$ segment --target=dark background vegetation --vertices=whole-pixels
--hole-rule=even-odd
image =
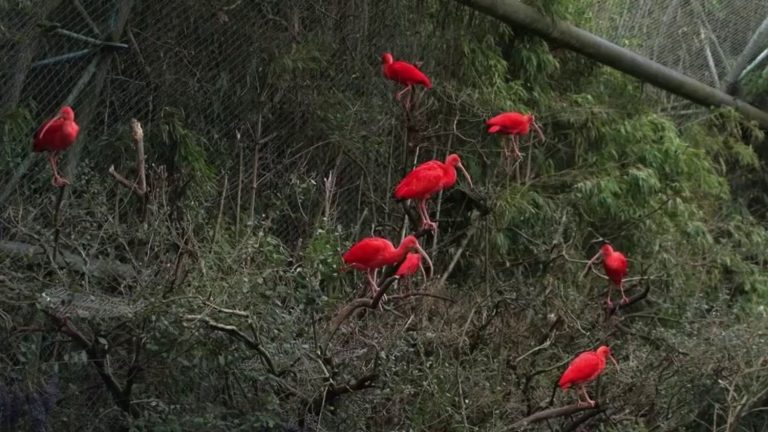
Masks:
[[[452,3],[431,0],[219,1],[48,0],[23,2],[0,1],[0,175],[0,430],[100,431],[127,430],[178,431],[327,430],[506,431],[519,419],[547,406],[555,380],[575,353],[608,343],[622,368],[610,367],[589,390],[599,408],[531,425],[532,430],[672,431],[763,431],[768,425],[767,233],[763,133],[728,110],[668,110],[668,98],[629,78]],[[440,232],[420,238],[436,264],[431,280],[396,281],[382,310],[361,308],[342,321],[341,315],[363,291],[364,278],[357,272],[339,273],[340,254],[359,237],[376,233],[398,242],[407,220],[403,207],[390,198],[393,186],[415,162],[444,156],[457,151],[474,179],[474,190],[462,181],[430,204]],[[82,128],[78,142],[60,163],[73,184],[62,192],[53,188],[42,156],[30,156],[32,130],[66,101],[73,104]],[[484,133],[482,120],[505,109],[536,113],[548,141],[522,149],[526,159],[511,173],[505,172],[499,140]],[[599,274],[582,275],[586,261],[606,238],[629,257],[628,294],[648,292],[648,297],[606,318],[600,306],[607,284]],[[414,111],[407,117],[393,99],[395,87],[380,76],[378,55],[385,50],[422,65],[435,84],[430,92],[419,91]],[[137,173],[128,124],[133,117],[143,123],[149,193],[139,197],[108,173],[110,165],[131,180]],[[544,1],[541,10],[595,30],[598,1]],[[98,47],[66,61],[36,65],[41,60],[95,47],[61,33],[60,29],[127,45]],[[755,73],[744,90],[758,101],[768,91],[768,82]],[[570,405],[576,396],[557,392],[552,406]]]

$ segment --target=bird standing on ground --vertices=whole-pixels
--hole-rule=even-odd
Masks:
[[[365,271],[371,289],[372,297],[375,297],[379,290],[375,280],[374,272],[381,267],[395,265],[402,262],[408,252],[416,252],[425,258],[429,264],[431,274],[432,262],[428,255],[420,246],[416,237],[410,234],[404,238],[396,249],[389,240],[378,237],[370,237],[364,238],[353,245],[342,255],[343,262],[350,267],[357,270]]]
[[[431,83],[428,77],[414,65],[404,61],[395,61],[391,53],[386,52],[381,55],[382,70],[382,74],[388,79],[406,86],[405,88],[396,93],[395,98],[399,101],[401,96],[406,92],[412,90],[413,85],[420,85],[427,89],[431,89]],[[409,103],[406,103],[406,109],[409,109]]]
[[[526,115],[516,112],[504,112],[486,120],[487,132],[491,134],[502,134],[508,137],[504,144],[504,151],[507,158],[513,155],[516,160],[522,159],[522,155],[519,150],[518,136],[527,135],[531,127],[533,127],[543,142],[544,136],[533,115]],[[508,142],[511,140],[512,148],[510,149]]]
[[[63,106],[57,115],[41,124],[34,134],[33,139],[33,152],[48,152],[47,157],[53,173],[52,184],[56,187],[61,187],[70,183],[58,174],[57,165],[57,160],[59,153],[65,150],[73,144],[77,137],[79,132],[79,127],[75,121],[75,117],[73,109],[69,106]]]
[[[579,405],[593,407],[597,404],[595,401],[590,399],[585,388],[585,384],[594,380],[604,370],[607,356],[611,359],[618,369],[618,364],[611,354],[610,348],[606,346],[601,346],[595,351],[585,351],[575,357],[569,364],[559,379],[557,384],[561,389],[566,390],[570,387],[576,387],[578,400]]]
[[[606,243],[601,246],[600,251],[588,262],[588,268],[598,257],[602,256],[603,262],[604,270],[609,279],[608,297],[606,303],[609,308],[612,307],[611,297],[611,293],[613,285],[618,286],[621,291],[622,297],[621,304],[626,304],[629,300],[624,291],[623,284],[623,279],[627,272],[627,261],[624,255],[620,252],[614,250],[610,244]]]
[[[445,162],[433,160],[420,164],[410,171],[397,185],[394,190],[394,198],[399,200],[413,199],[419,201],[417,206],[421,219],[421,228],[434,231],[437,225],[430,220],[426,206],[426,200],[440,191],[454,185],[456,181],[456,169],[458,167],[472,188],[472,182],[470,176],[464,168],[458,154],[451,154],[446,157]]]

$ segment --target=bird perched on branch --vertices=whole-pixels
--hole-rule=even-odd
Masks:
[[[440,191],[453,186],[456,181],[456,169],[458,167],[472,188],[472,180],[460,161],[460,157],[456,154],[451,154],[446,157],[445,162],[434,160],[423,163],[417,166],[404,176],[394,189],[394,198],[398,200],[414,199],[418,201],[417,206],[421,220],[421,229],[436,230],[436,224],[430,220],[426,206],[426,200]]]
[[[604,270],[609,280],[608,295],[606,303],[609,308],[612,308],[611,293],[613,285],[618,286],[621,291],[622,297],[621,304],[626,304],[629,300],[624,291],[623,284],[623,279],[627,272],[627,261],[624,255],[620,252],[614,250],[610,244],[606,243],[601,246],[599,252],[588,262],[587,267],[591,266],[593,262],[597,260],[598,257],[602,257]]]
[[[398,264],[403,261],[409,252],[416,252],[425,258],[432,270],[432,262],[428,255],[420,246],[416,237],[410,234],[404,238],[396,249],[389,240],[378,237],[368,237],[362,239],[350,247],[342,256],[344,264],[356,270],[365,271],[371,289],[372,297],[375,297],[379,290],[375,280],[374,271],[385,266],[390,266]]]
[[[422,256],[417,253],[408,253],[403,261],[396,270],[395,275],[399,280],[402,280],[410,277],[420,270],[424,278],[425,284],[427,280],[427,276],[422,264]],[[409,284],[409,281],[405,282]]]
[[[569,387],[573,387],[577,388],[578,405],[593,407],[597,404],[595,401],[590,399],[584,386],[598,377],[605,368],[606,358],[610,358],[618,369],[618,364],[611,354],[610,348],[606,346],[601,346],[595,351],[586,351],[579,354],[571,361],[559,379],[557,385],[566,392]]]
[[[387,79],[406,86],[403,89],[396,93],[395,97],[398,102],[405,92],[411,91],[414,85],[420,85],[427,89],[431,89],[431,83],[428,77],[413,64],[403,61],[395,61],[391,53],[386,52],[381,55],[382,73]],[[405,104],[407,110],[409,104]]]
[[[53,173],[52,184],[56,187],[61,187],[70,182],[59,175],[57,167],[57,161],[59,153],[65,150],[73,144],[77,137],[79,132],[79,127],[75,121],[75,115],[73,109],[69,106],[63,106],[59,111],[57,115],[41,124],[34,134],[33,139],[33,152],[48,152],[47,157]]]
[[[533,115],[525,115],[518,112],[504,112],[486,120],[487,132],[491,134],[501,134],[509,137],[503,142],[505,157],[513,156],[517,160],[521,160],[522,156],[519,150],[519,136],[527,135],[531,127],[533,127],[543,143],[545,138]],[[512,144],[512,147],[509,146],[509,140]]]

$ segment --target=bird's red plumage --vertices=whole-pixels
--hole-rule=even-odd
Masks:
[[[532,116],[523,114],[516,112],[506,112],[497,115],[485,121],[485,123],[488,128],[487,132],[492,134],[495,133],[500,133],[512,135],[524,135],[528,133],[532,120]]]
[[[397,61],[388,65],[384,65],[384,75],[389,79],[405,85],[414,85],[418,84],[428,89],[431,89],[431,82],[427,76],[412,64],[402,61]]]
[[[407,199],[426,199],[438,192],[443,188],[452,185],[456,180],[455,169],[446,169],[445,164],[436,160],[432,160],[419,165],[409,172],[398,184],[395,188],[394,193],[395,198],[400,200]],[[446,171],[453,171],[453,182],[449,185],[443,180],[446,175],[450,176],[450,172]]]
[[[604,271],[614,285],[620,286],[627,271],[627,262],[625,256],[620,252],[611,250],[607,253],[603,253],[603,259]]]
[[[357,270],[364,270],[373,269],[392,264],[390,256],[396,250],[391,242],[383,238],[377,237],[368,237],[362,239],[350,247],[342,256],[344,263]]]
[[[79,132],[79,127],[74,119],[74,113],[70,107],[66,106],[62,108],[57,116],[42,123],[33,136],[33,152],[40,152],[45,151],[54,152],[59,152],[68,148],[76,139]]]
[[[403,277],[413,275],[418,269],[421,264],[422,255],[415,253],[409,253],[404,260],[400,265],[397,270],[395,274],[396,276]]]
[[[405,61],[393,61],[391,56],[386,53],[382,57],[383,62],[382,69],[383,75],[388,79],[404,85],[414,85],[418,84],[423,86],[428,89],[431,88],[431,83],[428,77],[415,66]]]
[[[605,367],[605,358],[601,356],[596,352],[592,351],[586,351],[576,356],[569,364],[558,381],[558,386],[562,389],[566,389],[571,386],[585,383],[593,380],[602,372]]]
[[[418,240],[415,236],[411,235],[405,237],[396,249],[391,242],[383,238],[377,237],[368,237],[362,239],[350,247],[342,256],[343,262],[350,267],[357,270],[367,270],[376,269],[385,266],[398,264],[405,256],[409,252],[413,250],[419,250]]]

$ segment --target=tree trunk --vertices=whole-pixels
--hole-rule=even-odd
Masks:
[[[550,41],[665,90],[704,106],[730,106],[748,119],[757,121],[762,127],[768,129],[768,113],[719,90],[706,85],[682,74],[605,40],[595,35],[567,23],[545,17],[533,8],[515,0],[456,0],[466,5],[516,27],[521,27]]]

